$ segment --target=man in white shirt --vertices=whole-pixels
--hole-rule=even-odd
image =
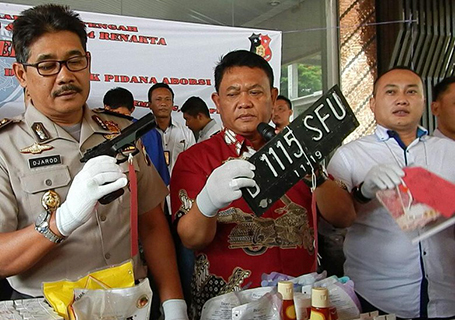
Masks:
[[[427,319],[434,318],[453,319],[455,315],[455,225],[450,227],[414,245],[375,197],[377,190],[394,188],[401,183],[401,179],[405,174],[402,168],[410,165],[423,167],[454,183],[455,173],[453,169],[453,160],[455,156],[455,144],[449,140],[428,136],[427,130],[419,126],[425,103],[422,80],[415,72],[409,69],[397,67],[387,72],[376,81],[370,106],[375,116],[377,127],[375,133],[364,137],[338,148],[328,167],[329,173],[345,184],[352,193],[357,215],[353,223],[348,229],[344,245],[346,260],[344,267],[346,275],[354,281],[356,291],[361,301],[364,312],[379,310],[384,313],[394,313],[400,318]],[[420,227],[415,233],[425,231],[427,227]]]
[[[187,149],[196,143],[194,134],[186,127],[177,122],[173,122],[171,115],[174,105],[174,92],[166,83],[157,83],[150,88],[148,92],[149,106],[155,116],[157,124],[157,131],[161,134],[165,158],[168,166],[170,175],[172,176],[172,170],[179,153]]]
[[[447,138],[455,140],[455,77],[449,77],[444,79],[435,86],[433,92],[433,101],[431,105],[431,109],[433,114],[437,119],[438,126],[437,127],[433,134],[434,136],[443,138]]]
[[[200,97],[192,96],[185,101],[180,110],[183,114],[184,119],[186,120],[186,124],[188,128],[195,132],[198,137],[196,142],[200,142],[208,139],[221,131],[221,127],[215,120],[210,118],[210,113],[208,108],[206,104]]]

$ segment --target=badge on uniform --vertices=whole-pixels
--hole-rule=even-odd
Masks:
[[[20,150],[21,153],[24,153],[39,154],[45,151],[53,149],[53,146],[44,144],[41,143],[43,142],[50,139],[50,136],[48,132],[44,126],[41,122],[34,122],[31,127],[33,132],[34,132],[38,142],[35,141],[31,146],[25,147],[21,149]]]
[[[12,123],[16,123],[21,121],[17,119],[12,119],[4,118],[0,120],[0,129],[4,128],[5,127],[9,124]]]
[[[47,130],[41,122],[35,122],[31,127],[37,138],[40,143],[42,142],[50,139],[50,136]]]
[[[47,145],[42,145],[36,142],[35,141],[32,145],[24,148],[20,149],[20,152],[23,153],[39,154],[44,151],[50,150],[53,149],[53,146]]]
[[[141,148],[144,159],[147,166],[150,166],[151,165],[151,161],[147,153],[145,146],[141,143]]]
[[[167,167],[168,166],[170,165],[170,151],[166,150],[164,152],[164,156]]]
[[[61,201],[61,199],[58,193],[53,190],[48,190],[48,191],[44,193],[41,199],[41,203],[44,209],[47,210],[53,210],[57,209],[60,205]]]
[[[12,122],[12,120],[10,119],[4,118],[0,120],[0,128],[1,128]]]
[[[121,133],[121,131],[117,123],[113,122],[114,121],[104,120],[99,117],[100,116],[94,115],[93,114],[92,118],[103,130],[110,131],[110,133],[108,134],[103,134],[104,137],[109,140],[115,137]]]

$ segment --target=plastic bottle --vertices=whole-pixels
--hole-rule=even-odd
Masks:
[[[278,292],[282,295],[283,301],[282,307],[281,318],[283,320],[294,320],[296,319],[296,315],[293,296],[293,283],[289,281],[279,281],[278,284]]]
[[[330,318],[330,320],[337,320],[339,319],[338,316],[337,310],[335,306],[331,305],[329,308]]]
[[[330,304],[328,290],[325,288],[320,287],[312,288],[312,305],[311,309],[310,320],[330,320],[330,309],[329,311]]]

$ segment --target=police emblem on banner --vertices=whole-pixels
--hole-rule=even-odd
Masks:
[[[250,51],[259,55],[265,59],[266,61],[270,61],[272,57],[272,52],[270,46],[271,38],[267,35],[257,34],[253,33],[249,38],[250,42],[251,42]]]

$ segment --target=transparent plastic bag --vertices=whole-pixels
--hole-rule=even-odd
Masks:
[[[76,320],[91,320],[122,319],[148,320],[150,315],[150,306],[152,299],[152,291],[148,279],[144,278],[139,284],[129,288],[99,289],[95,290],[87,289],[74,289],[75,300],[72,306]]]
[[[267,293],[257,300],[232,308],[232,320],[249,320],[253,319],[270,320],[280,319],[280,312],[282,303],[281,296],[280,298],[275,291]]]
[[[455,211],[455,202],[451,199],[455,193],[455,185],[420,167],[404,168],[405,174],[401,184],[392,189],[381,190],[377,192],[376,197],[387,210],[391,216],[402,230],[414,244],[439,232],[455,223],[455,216],[450,217]]]
[[[272,287],[259,287],[251,289],[233,292],[217,296],[212,298],[205,303],[203,307],[201,316],[200,320],[232,320],[232,312],[233,308],[258,300],[266,294],[271,292],[275,289]]]

